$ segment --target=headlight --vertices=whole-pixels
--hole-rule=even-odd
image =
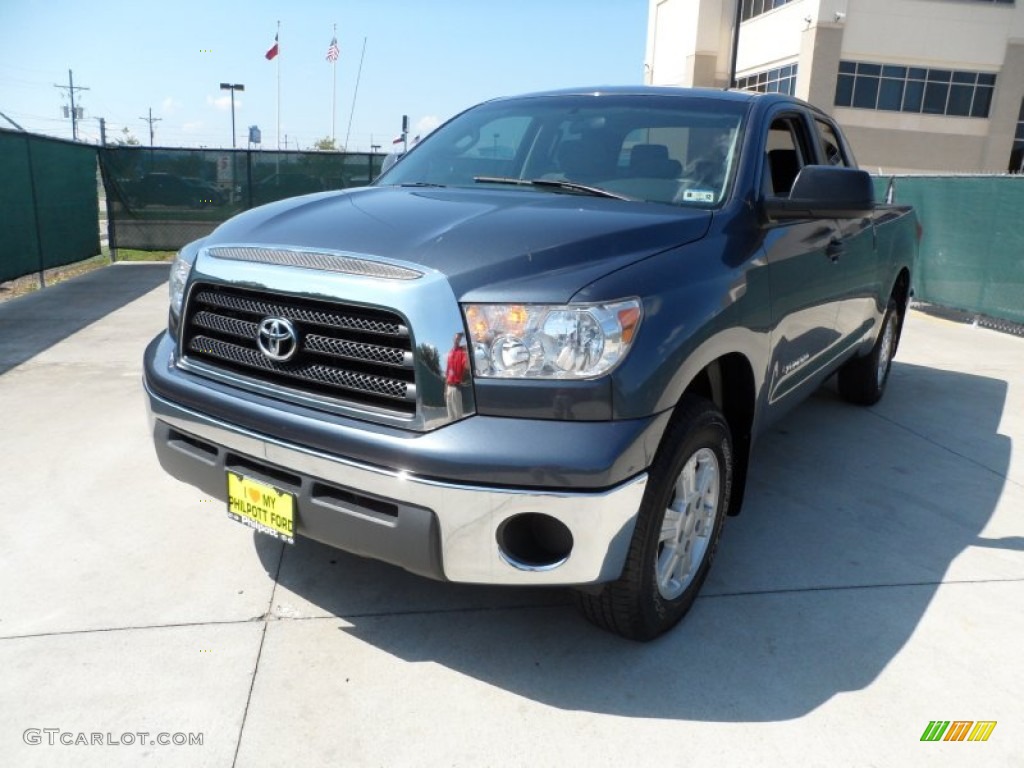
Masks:
[[[547,379],[580,379],[593,378],[609,372],[624,358],[630,347],[641,319],[641,304],[636,298],[613,303],[590,305],[528,305],[466,304],[463,309],[473,348],[474,373],[481,377]]]
[[[180,316],[184,297],[185,287],[193,264],[198,253],[198,247],[196,243],[192,243],[181,249],[177,254],[171,267],[169,279],[169,296],[171,312],[176,316]]]

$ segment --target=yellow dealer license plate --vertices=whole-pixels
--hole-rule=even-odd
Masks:
[[[260,532],[274,537],[290,544],[294,544],[294,521],[295,499],[294,495],[228,470],[227,474],[228,490],[228,516]]]

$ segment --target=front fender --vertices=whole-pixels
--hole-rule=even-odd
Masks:
[[[672,409],[693,380],[709,363],[727,354],[742,354],[754,371],[756,392],[761,393],[769,361],[771,314],[766,264],[760,256],[730,264],[723,254],[736,252],[743,247],[751,250],[751,243],[736,243],[734,238],[718,235],[689,246],[673,249],[609,276],[577,295],[580,300],[609,300],[620,295],[637,295],[643,300],[644,316],[633,347],[624,363],[612,373],[612,418],[635,418]]]

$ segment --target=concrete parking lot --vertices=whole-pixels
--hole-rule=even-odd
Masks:
[[[635,645],[594,629],[578,616],[564,590],[514,590],[435,583],[306,541],[289,548],[230,521],[221,505],[163,475],[149,442],[140,379],[142,346],[166,323],[166,265],[115,265],[0,306],[0,498],[3,502],[0,548],[0,766],[498,766],[711,765],[860,766],[945,765],[1024,766],[1024,339],[911,313],[886,398],[872,410],[845,405],[828,385],[764,437],[757,446],[745,511],[726,525],[719,558],[702,595],[684,624],[655,643]],[[987,742],[920,741],[932,720],[997,721]]]

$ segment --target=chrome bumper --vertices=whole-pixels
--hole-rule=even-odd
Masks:
[[[177,405],[153,393],[146,387],[150,424],[154,431],[159,423],[222,449],[313,480],[328,483],[432,514],[435,519],[443,578],[455,582],[513,585],[567,585],[599,583],[620,577],[648,478],[645,472],[611,489],[598,492],[558,492],[487,487],[456,484],[414,476],[399,469],[377,467],[295,445],[239,428]],[[559,564],[538,568],[512,564],[500,553],[497,538],[500,525],[520,513],[541,513],[560,520],[572,533],[573,546],[568,558]],[[382,526],[357,510],[334,509],[333,514],[355,516],[360,524]],[[370,555],[404,567],[399,546],[392,554],[385,550]],[[350,549],[343,537],[335,541],[321,533],[312,537],[343,550]],[[196,471],[216,471],[213,464],[196,457]],[[301,498],[297,531],[303,535]],[[179,478],[193,483],[193,479],[178,473]]]

